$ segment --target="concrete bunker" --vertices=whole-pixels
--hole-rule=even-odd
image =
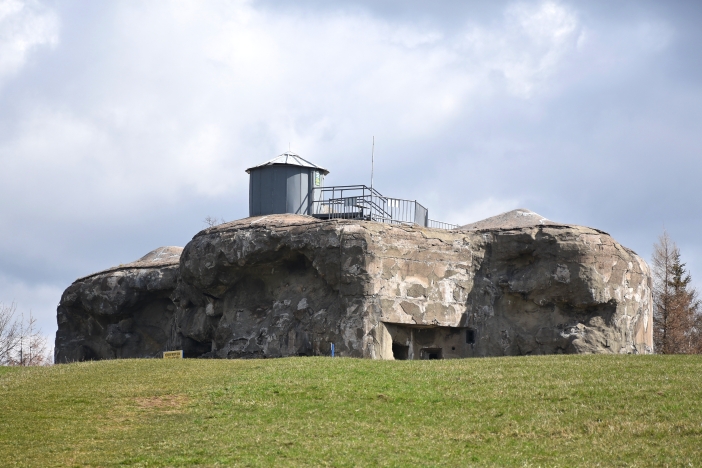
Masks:
[[[387,332],[387,338],[391,341],[390,352],[386,359],[405,360],[431,360],[464,358],[474,356],[474,347],[477,335],[477,329],[466,327],[431,326],[422,325],[389,323],[385,322],[381,324]]]
[[[370,222],[364,219],[323,219],[310,215],[276,214],[244,219],[202,230],[184,249],[172,247],[159,248],[136,261],[78,279],[64,293],[57,311],[56,362],[158,356],[164,350],[183,349],[185,357],[252,358],[306,355],[331,355],[333,343],[335,356],[393,360],[446,359],[494,356],[565,353],[650,353],[652,343],[650,273],[644,261],[603,232],[589,228],[557,224],[522,209],[455,230],[428,229],[412,224]]]

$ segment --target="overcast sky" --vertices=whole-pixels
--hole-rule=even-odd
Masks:
[[[678,244],[697,284],[702,280],[702,16],[698,2],[596,1],[410,1],[406,0],[328,1],[80,1],[0,0],[0,301],[17,303],[18,310],[38,315],[43,331],[54,339],[56,306],[64,289],[77,277],[136,259],[160,245],[185,245],[203,226],[206,215],[231,220],[248,216],[248,180],[244,170],[290,149],[331,171],[326,185],[370,183],[371,139],[375,135],[375,185],[384,195],[420,200],[436,220],[464,224],[522,206],[553,220],[600,228],[647,259],[664,226]]]

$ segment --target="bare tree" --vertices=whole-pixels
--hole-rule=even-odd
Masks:
[[[10,365],[13,361],[14,351],[19,347],[20,339],[20,329],[21,325],[15,317],[16,305],[14,302],[9,305],[5,305],[4,303],[0,303],[0,365]]]
[[[655,246],[652,260],[654,315],[654,349],[659,353],[665,354],[688,353],[702,353],[702,318],[700,314],[700,303],[697,292],[690,284],[692,279],[682,263],[679,249],[664,230]]]
[[[46,339],[38,328],[36,319],[31,312],[26,320],[24,314],[16,318],[16,303],[7,306],[0,302],[0,365],[27,366],[38,366],[51,364],[53,360]]]
[[[673,258],[673,254],[677,249],[677,247],[670,238],[665,229],[654,246],[652,258],[653,295],[654,311],[653,321],[654,327],[653,331],[654,349],[659,353],[667,353],[668,349],[667,345],[668,341],[669,321],[672,294],[670,284],[671,270]]]
[[[15,349],[14,356],[13,365],[24,366],[41,366],[51,364],[51,357],[49,356],[46,338],[41,334],[41,330],[37,327],[35,318],[30,311],[29,318],[25,321],[23,314],[20,329],[20,334],[19,349]]]
[[[225,223],[224,219],[222,218],[218,219],[214,217],[207,215],[204,220],[204,224],[209,228],[217,225]]]

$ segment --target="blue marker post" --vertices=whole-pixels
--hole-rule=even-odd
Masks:
[[[335,348],[334,343],[331,343],[331,357],[334,357],[335,355]]]

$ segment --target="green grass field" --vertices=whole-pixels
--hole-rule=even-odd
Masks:
[[[375,361],[355,359],[305,358],[259,360],[124,360],[19,369],[0,368],[0,466],[388,466],[702,466],[702,356],[546,356],[435,361]]]

